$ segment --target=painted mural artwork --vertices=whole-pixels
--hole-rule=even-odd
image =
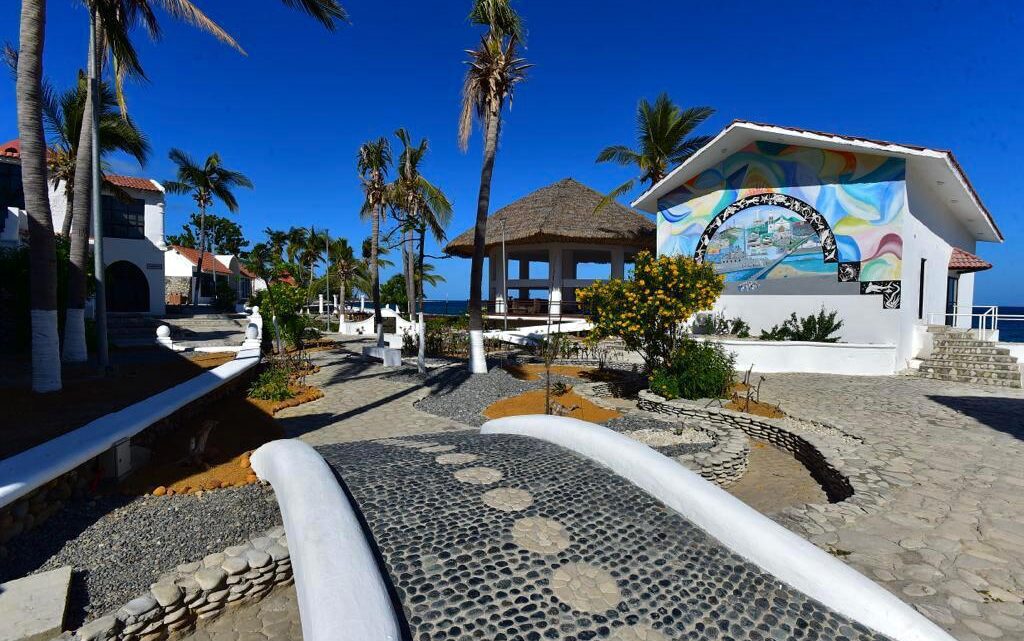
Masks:
[[[728,292],[785,294],[823,293],[882,294],[885,308],[898,308],[902,252],[901,228],[906,207],[905,162],[901,159],[758,142],[754,143],[698,175],[659,201],[658,238],[659,254],[683,254],[711,262],[726,279]]]

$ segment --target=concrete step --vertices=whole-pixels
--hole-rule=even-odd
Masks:
[[[1008,355],[974,354],[959,354],[936,351],[927,357],[927,360],[955,362],[984,363],[1004,363],[1015,364],[1018,362],[1015,357]]]
[[[933,345],[937,347],[945,346],[954,347],[990,347],[995,345],[995,343],[991,341],[987,341],[969,338],[958,338],[954,339],[948,338],[942,338],[936,337],[933,342]]]
[[[986,347],[936,346],[935,353],[954,355],[978,355],[1001,356],[1010,356],[1010,351],[1006,348],[996,347],[992,346]]]
[[[962,372],[954,368],[933,367],[923,364],[916,371],[916,375],[920,377],[955,382],[975,383],[996,386],[1021,388],[1021,376],[1019,372],[1015,373],[986,371]]]
[[[965,360],[946,360],[929,358],[922,361],[922,367],[947,368],[954,368],[961,371],[1003,371],[1020,374],[1020,366],[1015,362],[992,362]]]
[[[63,630],[72,571],[70,565],[56,569],[0,584],[0,641],[46,641],[59,635]]]

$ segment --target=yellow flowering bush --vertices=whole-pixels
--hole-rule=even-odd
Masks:
[[[664,256],[656,258],[646,251],[636,255],[634,270],[629,279],[601,281],[577,292],[577,300],[587,308],[589,319],[594,326],[589,339],[595,341],[611,337],[620,337],[628,349],[635,350],[643,357],[647,370],[651,371],[666,364],[686,334],[682,324],[695,313],[711,309],[724,287],[724,279],[715,273],[712,265],[681,256]]]

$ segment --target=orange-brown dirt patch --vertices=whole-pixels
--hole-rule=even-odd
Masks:
[[[725,408],[734,411],[743,412],[768,418],[781,418],[785,417],[785,413],[776,405],[756,401],[752,398],[748,401],[746,396],[734,393],[731,400],[724,405]]]
[[[22,386],[0,386],[0,407],[4,407],[4,420],[0,422],[0,459],[30,448],[82,426],[106,414],[123,409],[235,358],[235,353],[193,354],[190,358],[161,349],[118,350],[110,353],[114,364],[111,374],[100,376],[94,368],[85,366],[64,366],[63,371],[63,390],[54,393],[34,394]],[[31,367],[27,362],[16,367]]]
[[[497,401],[486,408],[483,413],[487,418],[492,419],[508,416],[539,414],[545,414],[545,389],[530,390],[522,394]],[[557,396],[553,395],[553,401],[561,406],[565,410],[562,415],[590,422],[601,423],[621,416],[620,412],[600,407],[572,391]]]
[[[240,388],[193,420],[187,428],[174,430],[162,435],[154,445],[153,455],[149,464],[123,482],[121,488],[125,493],[134,494],[152,493],[157,496],[192,493],[255,483],[257,478],[251,468],[249,456],[254,449],[267,442],[284,437],[283,431],[272,415],[281,409],[321,398],[324,392],[316,388],[294,384],[290,387],[297,396],[283,401],[269,401],[247,398],[245,388]],[[209,433],[206,451],[200,461],[188,460],[189,441],[199,435],[207,421],[216,423]]]
[[[551,374],[565,376],[594,382],[619,380],[621,376],[617,371],[607,369],[603,370],[598,368],[569,365],[551,365]],[[543,364],[534,363],[526,364],[505,364],[503,368],[518,380],[531,381],[539,380],[545,376],[545,368]]]

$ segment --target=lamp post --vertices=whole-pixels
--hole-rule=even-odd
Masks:
[[[107,326],[107,317],[105,295],[105,267],[103,255],[103,228],[101,194],[99,122],[100,114],[100,94],[99,71],[100,67],[98,18],[96,4],[92,3],[90,15],[90,44],[88,78],[91,94],[92,118],[89,124],[91,130],[92,146],[90,162],[91,166],[91,203],[92,231],[94,242],[94,274],[96,283],[94,308],[97,334],[97,365],[103,371],[109,365]]]

